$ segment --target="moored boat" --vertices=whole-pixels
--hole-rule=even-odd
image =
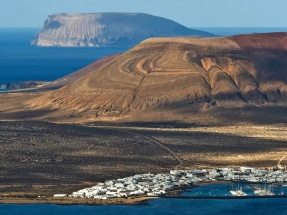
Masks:
[[[230,190],[230,193],[235,196],[247,196],[247,195],[243,190],[242,192],[242,187],[239,188],[235,190]]]
[[[272,188],[269,184],[267,187],[266,183],[264,187],[257,187],[257,189],[254,189],[254,194],[256,194],[262,196],[271,196],[276,195],[272,192],[271,188]]]

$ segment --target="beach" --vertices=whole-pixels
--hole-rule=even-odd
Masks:
[[[128,198],[117,198],[104,200],[88,198],[71,198],[67,197],[63,198],[48,197],[40,198],[42,197],[32,198],[21,198],[5,197],[1,197],[0,199],[0,203],[3,204],[50,204],[71,205],[78,205],[76,204],[83,205],[128,205],[139,204],[151,199],[153,199],[156,197],[148,197]]]

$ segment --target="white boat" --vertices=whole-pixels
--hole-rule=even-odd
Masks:
[[[241,189],[234,190],[230,190],[230,193],[235,196],[247,196],[247,194],[246,193],[242,191],[242,187],[239,188]]]
[[[254,190],[254,193],[261,196],[271,196],[275,195],[271,190],[271,186],[269,186],[265,185],[264,188],[259,188],[258,186],[258,188]]]
[[[260,192],[255,193],[261,196],[271,196],[276,195],[274,193],[268,190],[262,189],[260,190],[258,191]]]

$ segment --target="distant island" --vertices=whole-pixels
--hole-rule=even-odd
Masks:
[[[55,14],[48,17],[39,33],[35,36],[31,43],[32,45],[41,46],[79,47],[95,47],[118,46],[126,46],[130,47],[146,39],[154,37],[188,36],[205,37],[210,37],[215,35],[203,31],[190,29],[171,20],[151,15],[140,13],[94,13],[90,14]]]
[[[14,82],[5,83],[1,83],[0,86],[0,91],[3,90],[15,90],[31,88],[38,88],[44,85],[49,82],[41,81],[24,81],[22,82],[18,82],[14,83]]]

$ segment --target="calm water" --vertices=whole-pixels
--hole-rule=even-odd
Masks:
[[[133,214],[142,215],[168,215],[177,214],[186,215],[190,214],[199,215],[208,215],[219,214],[223,215],[228,214],[236,215],[245,214],[256,214],[265,215],[266,214],[287,215],[287,198],[271,199],[273,198],[251,199],[201,199],[179,199],[175,198],[171,199],[163,199],[156,199],[148,201],[145,205],[123,206],[109,206],[105,205],[99,206],[69,205],[47,205],[43,204],[17,205],[0,204],[0,214],[6,215],[39,215],[37,214],[46,215],[54,214],[69,215],[87,215],[91,214],[110,215],[117,215],[121,214],[128,215],[135,215]],[[205,185],[188,190],[181,195],[186,196],[211,196],[209,195],[223,196],[230,195],[228,189],[228,184],[216,184],[214,185]],[[252,193],[251,189],[247,187],[249,184],[242,184],[243,189],[248,192]],[[277,194],[281,192],[281,190],[287,191],[287,187],[282,187],[276,190]]]
[[[125,51],[129,48],[67,48],[45,47],[36,47],[30,45],[30,41],[39,29],[2,29],[0,31],[0,83],[19,82],[27,80],[36,80],[49,81],[54,80],[76,71],[101,58],[108,55]]]
[[[3,215],[49,215],[53,214],[70,215],[88,215],[92,214],[99,215],[174,215],[176,214],[185,215],[193,214],[196,215],[215,215],[213,214],[228,215],[246,215],[250,214],[259,215],[271,215],[269,214],[283,215],[287,215],[287,198],[277,199],[243,199],[223,200],[185,199],[174,199],[157,199],[149,201],[146,205],[128,206],[109,206],[105,205],[101,206],[95,206],[73,205],[68,206],[36,204],[32,205],[16,205],[0,204],[0,214]]]
[[[78,70],[100,58],[112,54],[126,51],[129,48],[68,48],[46,47],[39,47],[31,46],[30,43],[33,37],[39,30],[34,28],[30,29],[8,29],[0,28],[0,83],[19,82],[27,80],[33,80],[52,81]],[[197,28],[203,30],[208,31],[217,35],[230,35],[246,33],[256,33],[283,31],[287,32],[287,28]]]
[[[240,188],[249,196],[255,196],[252,187],[256,186],[257,187],[263,189],[268,189],[277,195],[283,194],[286,195],[287,193],[287,186],[283,186],[276,188],[273,187],[269,185],[263,184],[258,184],[238,183],[229,183],[227,184],[220,184],[204,185],[187,190],[183,195],[186,196],[232,196],[232,194],[228,191],[231,189],[235,190]]]

